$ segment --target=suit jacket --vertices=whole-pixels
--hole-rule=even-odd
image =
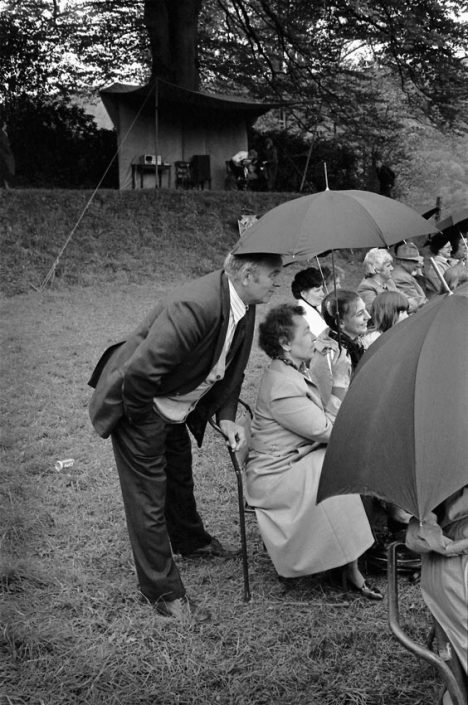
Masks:
[[[96,387],[89,405],[89,412],[94,428],[104,438],[109,436],[124,414],[135,423],[153,413],[153,397],[189,393],[205,380],[220,355],[226,336],[230,312],[230,300],[228,278],[222,271],[217,271],[176,289],[154,307],[146,318],[127,340],[108,349],[98,363],[89,384]],[[241,386],[252,343],[255,319],[255,306],[250,306],[244,317],[239,321],[227,358],[227,366],[224,378],[215,384],[200,400],[187,419],[187,424],[200,446],[208,418],[217,412],[218,418],[234,419]]]
[[[357,292],[362,299],[369,313],[373,301],[377,295],[385,291],[397,291],[396,285],[392,279],[388,279],[384,286],[372,277],[364,277],[361,281],[357,288]]]
[[[414,312],[421,306],[427,302],[427,298],[422,288],[418,283],[414,276],[413,276],[397,263],[394,263],[394,268],[392,274],[392,278],[396,285],[398,290],[408,298],[409,304],[409,311]]]

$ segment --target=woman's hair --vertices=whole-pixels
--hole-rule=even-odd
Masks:
[[[401,293],[394,291],[386,291],[377,295],[371,305],[371,316],[374,328],[380,332],[384,332],[393,326],[396,322],[399,313],[406,311],[408,313],[409,305],[408,299]]]
[[[386,249],[378,248],[371,248],[367,253],[363,261],[363,264],[365,277],[370,277],[376,274],[376,268],[380,267],[387,261],[392,261],[393,259],[391,254]]]
[[[310,289],[319,287],[323,285],[323,280],[322,275],[319,270],[313,267],[311,267],[297,272],[291,284],[291,288],[294,298],[299,299],[301,298],[301,292],[306,291]]]
[[[430,250],[433,254],[437,255],[440,250],[446,245],[449,240],[448,236],[442,233],[437,233],[430,238],[429,245]]]
[[[351,309],[360,297],[356,292],[342,289],[337,289],[335,296],[335,292],[329,293],[323,300],[321,305],[322,315],[326,323],[332,330],[337,331],[337,317],[341,323],[343,318]]]
[[[289,341],[293,336],[295,325],[294,316],[300,316],[304,315],[304,309],[298,305],[285,303],[270,309],[265,318],[259,325],[259,347],[271,358],[281,357],[284,353],[281,343],[285,340]]]

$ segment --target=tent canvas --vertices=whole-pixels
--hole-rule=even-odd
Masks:
[[[189,161],[193,155],[210,155],[212,189],[223,189],[226,173],[225,162],[240,149],[247,149],[247,128],[262,114],[275,107],[280,107],[280,103],[263,103],[235,96],[217,95],[208,92],[194,91],[158,79],[144,86],[114,84],[99,93],[118,134],[119,158],[119,188],[124,189],[132,188],[132,163],[136,163],[143,154],[160,156],[162,162],[171,164],[171,187],[175,186],[174,161]],[[145,174],[144,187],[155,187],[155,174]],[[163,186],[169,185],[169,179],[163,175]],[[140,185],[138,178],[136,188]]]

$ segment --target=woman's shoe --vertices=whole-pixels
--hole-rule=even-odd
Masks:
[[[358,592],[364,597],[368,599],[378,601],[383,600],[384,596],[382,592],[376,587],[368,584],[365,580],[361,586],[358,586],[350,580],[348,576],[343,572],[343,588],[345,592],[349,588],[353,591]]]

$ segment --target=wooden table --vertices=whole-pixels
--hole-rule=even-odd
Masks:
[[[171,188],[171,164],[162,164],[158,165],[154,164],[133,163],[131,164],[132,176],[132,189],[136,189],[136,181],[138,174],[140,177],[140,188],[144,189],[144,173],[156,173],[157,169],[158,179],[158,185],[160,189],[162,186],[162,178],[164,173],[167,173],[167,188]]]

